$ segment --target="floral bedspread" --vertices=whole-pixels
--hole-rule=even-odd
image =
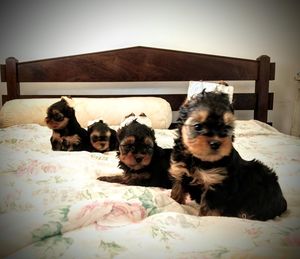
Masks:
[[[248,121],[237,121],[235,147],[245,159],[257,158],[276,170],[281,186],[288,203],[288,211],[281,217],[264,222],[226,217],[197,217],[198,207],[193,201],[185,205],[180,205],[170,198],[170,190],[152,187],[128,186],[103,182],[96,180],[100,175],[121,174],[115,152],[102,154],[85,152],[52,152],[49,139],[51,134],[48,128],[33,124],[14,126],[0,130],[0,257],[17,258],[187,258],[250,258],[254,257],[285,258],[297,258],[300,254],[300,139],[279,133],[273,127],[252,120]],[[166,130],[156,130],[157,143],[164,147],[172,147],[175,131]]]

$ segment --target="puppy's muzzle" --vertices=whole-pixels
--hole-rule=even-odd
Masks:
[[[221,142],[217,140],[211,140],[213,141],[209,141],[210,148],[214,150],[218,150],[221,145]]]

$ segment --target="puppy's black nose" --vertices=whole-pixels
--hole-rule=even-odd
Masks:
[[[135,159],[137,163],[140,163],[143,159],[143,157],[136,157]]]
[[[211,148],[211,149],[216,150],[220,147],[221,143],[221,142],[217,140],[212,140],[214,141],[210,141],[209,144]]]

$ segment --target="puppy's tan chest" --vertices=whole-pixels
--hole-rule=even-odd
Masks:
[[[190,183],[193,185],[199,185],[197,184],[203,185],[204,189],[207,189],[212,186],[218,184],[222,183],[227,176],[227,171],[225,168],[221,167],[217,168],[216,168],[204,170],[200,168],[195,168],[194,172],[192,173],[193,181]]]

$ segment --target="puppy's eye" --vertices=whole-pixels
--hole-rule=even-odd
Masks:
[[[120,145],[121,152],[126,154],[130,152],[134,152],[135,150],[135,146],[130,144],[126,145]]]
[[[206,134],[207,133],[207,129],[204,128],[202,124],[198,123],[196,124],[194,124],[193,127],[195,131],[199,134]]]
[[[142,148],[141,149],[141,153],[148,154],[152,154],[154,150],[152,146],[146,145]]]
[[[102,141],[108,141],[108,137],[106,136],[95,136],[95,135],[91,137],[91,141],[93,142]]]
[[[91,139],[92,142],[97,142],[98,141],[98,137],[96,136],[92,136]]]
[[[55,114],[52,116],[52,118],[53,120],[59,122],[64,120],[64,115],[63,115],[59,113]]]
[[[194,124],[194,129],[199,132],[200,131],[203,129],[202,125],[200,124]]]
[[[152,146],[148,145],[135,145],[130,144],[126,145],[120,145],[120,149],[121,153],[126,154],[130,152],[134,153],[149,154],[153,154],[154,149],[153,148]]]
[[[218,132],[219,137],[226,137],[230,135],[232,135],[232,127],[228,126],[227,126],[221,130],[220,130],[219,134]]]

